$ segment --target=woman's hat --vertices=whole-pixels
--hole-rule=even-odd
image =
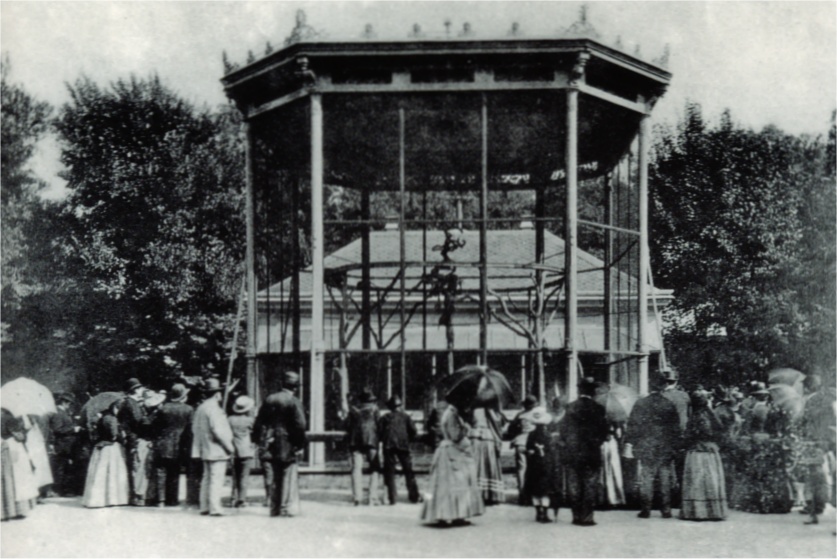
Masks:
[[[375,402],[378,400],[369,388],[363,390],[360,396],[360,403],[370,403]]]
[[[526,414],[527,418],[535,425],[547,425],[551,423],[553,418],[551,414],[547,411],[545,407],[541,406],[536,406]]]
[[[233,408],[233,412],[237,414],[244,414],[248,412],[253,409],[255,403],[253,399],[246,395],[242,395],[237,398],[234,403]]]
[[[394,410],[402,405],[402,401],[400,397],[398,396],[392,396],[389,400],[387,406],[388,404],[388,408]]]
[[[752,386],[751,395],[769,394],[765,382],[753,382],[751,386]]]
[[[144,395],[143,399],[143,403],[147,408],[151,408],[156,407],[163,403],[166,398],[165,394],[162,394],[151,390],[147,390]]]
[[[189,391],[183,383],[177,383],[172,386],[171,393],[169,396],[171,402],[181,402],[185,401],[188,395]]]

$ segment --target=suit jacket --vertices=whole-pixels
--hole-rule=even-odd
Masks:
[[[67,455],[73,453],[74,444],[76,439],[75,422],[68,412],[59,408],[56,413],[51,416],[49,420],[50,434],[50,439],[56,454],[61,455]]]
[[[377,448],[379,442],[378,431],[378,424],[380,417],[380,412],[376,403],[364,403],[357,407],[351,409],[346,420],[346,427],[348,444],[350,449],[354,451],[364,451],[371,448]]]
[[[674,404],[678,413],[680,426],[681,430],[685,430],[687,425],[688,419],[691,414],[691,401],[689,395],[684,391],[677,388],[666,390],[660,392],[663,396]]]
[[[233,452],[232,432],[226,415],[220,406],[215,397],[211,397],[198,407],[194,414],[192,427],[193,439],[191,457],[209,461],[227,460]]]
[[[162,404],[152,420],[151,430],[156,456],[163,459],[172,460],[183,460],[189,457],[189,451],[191,444],[191,426],[194,411],[191,406],[181,402],[169,402]]]
[[[272,431],[273,437],[268,448],[274,462],[291,463],[296,462],[296,453],[303,448],[306,442],[306,421],[301,402],[291,391],[284,389],[279,392],[269,395],[265,400],[259,411],[254,428],[254,439],[263,440],[263,434]]]
[[[233,445],[235,449],[235,457],[243,459],[247,458],[251,458],[255,455],[252,439],[252,435],[254,420],[253,416],[236,414],[229,417],[230,424],[233,434]]]
[[[574,466],[600,467],[602,463],[601,445],[606,439],[609,433],[609,426],[606,416],[604,407],[597,403],[591,398],[582,396],[577,400],[569,404],[560,431],[562,446],[562,460],[567,464]]]
[[[383,444],[384,449],[409,450],[409,445],[416,437],[417,433],[415,425],[409,415],[403,411],[397,410],[382,416],[379,421],[379,425],[380,439]]]
[[[150,437],[149,429],[150,430],[151,421],[141,403],[130,397],[126,397],[120,410],[118,417],[121,426],[125,434],[126,447],[129,449],[136,447],[138,438],[148,440]]]
[[[675,404],[658,392],[654,392],[636,402],[632,410],[627,424],[625,442],[633,445],[633,450],[637,459],[647,462],[657,462],[673,460],[677,452],[682,446],[683,431],[680,427],[680,418]]]

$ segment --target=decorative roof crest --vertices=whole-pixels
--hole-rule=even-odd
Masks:
[[[520,25],[518,22],[513,22],[510,29],[508,33],[509,36],[514,37],[520,36],[523,34],[521,30]]]
[[[471,24],[467,22],[466,21],[463,25],[463,29],[462,30],[458,35],[460,37],[473,37],[474,33]]]
[[[409,35],[410,38],[421,38],[425,36],[424,32],[422,31],[421,27],[418,23],[414,23],[410,32]]]
[[[671,51],[670,44],[666,43],[662,55],[658,58],[653,61],[654,64],[660,67],[668,69],[669,64]]]
[[[371,23],[367,23],[364,28],[362,35],[363,39],[373,39],[377,37],[377,35]]]

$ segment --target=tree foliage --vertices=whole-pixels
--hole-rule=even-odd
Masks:
[[[69,87],[72,101],[62,107],[55,124],[61,143],[70,195],[63,204],[61,251],[75,284],[73,289],[86,308],[71,316],[72,341],[89,356],[88,368],[112,372],[116,366],[142,376],[173,376],[180,372],[195,373],[197,369],[222,358],[228,345],[242,273],[243,247],[243,160],[237,113],[228,107],[217,113],[195,109],[155,78],[119,80],[106,89],[83,77]]]
[[[653,215],[651,238],[655,272],[658,285],[676,290],[672,312],[674,326],[670,338],[676,346],[705,348],[705,355],[684,354],[680,365],[696,378],[719,374],[726,380],[755,375],[773,366],[793,366],[805,371],[833,371],[835,332],[835,187],[833,165],[829,166],[829,146],[819,138],[795,137],[769,126],[759,132],[736,127],[727,111],[716,128],[707,125],[698,104],[688,104],[684,121],[674,130],[659,130],[650,177],[650,191]]]

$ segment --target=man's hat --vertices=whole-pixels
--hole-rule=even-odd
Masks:
[[[402,405],[402,401],[400,397],[393,395],[388,401],[387,405],[389,409],[393,410],[401,406]]]
[[[750,385],[752,389],[750,393],[752,395],[760,395],[769,394],[765,382],[754,382]]]
[[[370,403],[378,401],[376,397],[369,388],[365,388],[362,392],[360,396],[360,403]]]
[[[283,386],[288,387],[295,387],[299,385],[299,374],[293,371],[286,371],[283,376]]]
[[[660,370],[660,373],[664,380],[668,382],[676,382],[678,379],[678,375],[676,369],[669,367]]]
[[[203,390],[205,394],[213,394],[222,390],[223,390],[219,380],[215,378],[209,378],[205,380],[203,386]]]
[[[597,381],[592,377],[588,376],[580,379],[578,384],[579,392],[586,395],[591,395],[595,394],[597,386]]]
[[[253,399],[245,395],[242,395],[237,398],[234,403],[233,408],[233,412],[237,414],[244,414],[248,412],[253,408],[255,403]]]
[[[529,394],[524,399],[522,403],[524,409],[529,410],[535,407],[538,402],[537,398],[533,395]]]
[[[169,397],[171,402],[181,402],[185,401],[188,395],[189,391],[184,384],[180,383],[175,383],[172,387]]]
[[[71,404],[75,404],[75,399],[71,393],[67,392],[58,395],[57,400],[60,403],[65,402]]]
[[[129,394],[138,388],[140,388],[143,386],[137,378],[129,378],[126,382],[124,386],[124,392]]]

